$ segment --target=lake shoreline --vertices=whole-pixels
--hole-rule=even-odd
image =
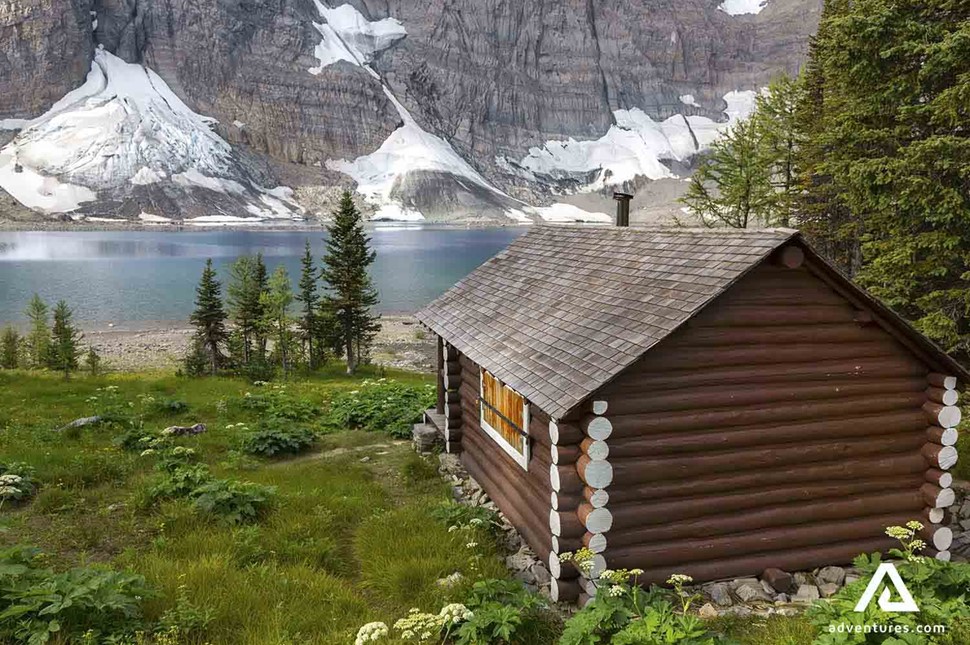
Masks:
[[[285,232],[325,232],[329,222],[305,222],[277,223],[269,221],[248,224],[240,223],[212,224],[186,224],[181,227],[171,224],[155,224],[133,221],[120,222],[116,224],[101,222],[86,223],[82,222],[0,220],[0,232],[22,233],[39,232],[150,232],[167,233],[224,231]],[[365,222],[368,228],[394,227],[460,229],[514,228],[531,226],[536,224],[551,225],[555,222],[477,221],[402,221],[382,220]]]
[[[107,369],[122,372],[178,369],[182,358],[188,351],[194,330],[187,321],[129,321],[114,323],[79,323],[84,336],[81,344],[85,347],[92,346],[101,355]],[[401,369],[424,372],[433,370],[436,348],[414,316],[409,314],[384,314],[382,318],[382,329],[375,342],[372,361],[379,364]]]

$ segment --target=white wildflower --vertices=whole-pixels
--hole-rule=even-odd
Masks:
[[[355,645],[363,645],[369,642],[377,641],[387,636],[389,632],[387,625],[382,622],[372,622],[362,626],[358,632],[355,641]]]

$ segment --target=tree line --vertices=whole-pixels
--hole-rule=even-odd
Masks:
[[[921,0],[902,4],[885,0],[827,0],[804,68],[798,78],[780,77],[758,96],[753,116],[732,126],[701,163],[682,201],[703,224],[710,226],[795,226],[833,263],[962,361],[970,360],[970,46],[970,4],[948,0]]]
[[[285,376],[298,367],[313,371],[335,356],[344,359],[349,374],[353,374],[361,363],[367,361],[373,341],[380,328],[380,318],[371,311],[379,299],[367,269],[377,259],[364,228],[362,218],[349,192],[344,192],[328,230],[329,235],[321,265],[317,267],[308,239],[301,260],[301,273],[295,293],[286,268],[280,265],[270,274],[261,254],[241,257],[230,266],[225,298],[211,259],[207,261],[196,290],[195,307],[190,319],[196,331],[184,364],[187,374],[196,375],[236,372],[255,380],[266,380],[278,371]]]
[[[81,367],[82,357],[84,365],[91,374],[99,374],[101,367],[101,357],[90,345],[85,353],[82,345],[83,335],[75,323],[72,310],[64,300],[59,301],[52,308],[35,292],[24,313],[28,320],[28,330],[23,336],[11,326],[6,326],[0,336],[0,369],[25,369],[50,370],[62,373],[66,379]]]

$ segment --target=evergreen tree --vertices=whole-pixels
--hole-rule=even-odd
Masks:
[[[196,341],[193,353],[203,352],[206,357],[210,374],[215,375],[224,362],[222,348],[228,337],[225,326],[226,318],[221,295],[221,285],[212,266],[212,260],[208,258],[196,291],[195,309],[189,318],[196,329]]]
[[[295,298],[301,305],[301,315],[298,322],[303,350],[307,363],[307,367],[311,370],[316,369],[318,356],[322,354],[316,340],[320,318],[318,314],[320,299],[318,292],[318,272],[312,255],[310,242],[306,239],[304,255],[301,259],[301,276],[298,284],[299,290]]]
[[[758,158],[766,165],[771,188],[768,220],[778,225],[788,227],[795,221],[800,190],[798,180],[797,155],[803,141],[797,117],[798,108],[801,103],[802,86],[796,79],[784,74],[770,83],[766,91],[759,94],[756,99],[756,108],[751,120],[759,146]]]
[[[841,74],[841,70],[833,66],[826,53],[832,49],[831,25],[847,8],[847,0],[828,0],[824,4],[819,29],[810,42],[809,57],[802,74],[800,100],[796,110],[795,118],[800,140],[796,158],[801,193],[798,201],[799,227],[819,251],[849,277],[854,277],[860,269],[862,262],[861,241],[864,228],[862,216],[852,213],[842,201],[828,161],[839,153],[841,143],[838,122],[842,93],[830,79]]]
[[[259,326],[262,312],[260,303],[261,287],[259,283],[257,262],[252,256],[241,256],[230,266],[230,281],[227,288],[227,303],[235,331],[240,337],[238,346],[242,356],[235,356],[235,362],[248,367],[252,361],[254,343],[259,334]]]
[[[365,232],[361,216],[355,205],[349,192],[344,191],[340,204],[328,229],[329,234],[321,274],[327,288],[325,310],[335,323],[334,335],[346,359],[348,375],[354,373],[362,359],[366,356],[373,339],[380,327],[379,316],[372,315],[371,310],[378,302],[377,292],[368,273],[368,267],[376,260],[376,253],[369,248],[369,239]]]
[[[721,137],[713,143],[709,154],[700,164],[693,176],[687,192],[681,200],[696,217],[706,226],[725,226],[740,228],[771,225],[774,221],[772,209],[774,205],[771,172],[763,156],[758,130],[752,120],[742,120],[737,122]]]
[[[85,356],[85,365],[90,375],[95,376],[101,374],[102,368],[102,359],[96,350],[90,345]]]
[[[6,327],[0,339],[0,368],[7,369],[15,369],[19,366],[20,358],[20,350],[21,340],[17,331],[11,327]]]
[[[254,271],[255,287],[260,295],[257,299],[256,306],[256,319],[260,321],[264,320],[264,311],[261,296],[269,290],[269,274],[262,253],[258,252],[255,258],[255,267]],[[266,361],[267,338],[265,330],[261,328],[257,328],[257,333],[254,339],[257,360],[261,363]]]
[[[53,313],[52,340],[49,353],[49,365],[52,369],[62,372],[65,378],[69,378],[71,372],[77,370],[81,351],[79,343],[83,336],[73,322],[73,313],[65,301],[61,300],[56,303]]]
[[[48,366],[50,357],[51,337],[49,323],[49,308],[39,296],[35,293],[29,303],[25,313],[29,321],[29,330],[26,339],[27,367],[34,368],[43,368]]]
[[[810,71],[818,109],[811,127],[819,149],[812,159],[810,181],[805,182],[808,198],[823,203],[819,228],[847,237],[861,248],[857,280],[959,358],[970,359],[970,192],[967,188],[970,171],[970,46],[970,4],[946,0],[894,3],[883,0],[830,0],[812,52]]]
[[[289,314],[289,309],[294,299],[290,280],[286,269],[281,264],[274,272],[268,282],[268,289],[261,296],[261,301],[263,313],[263,326],[274,338],[274,352],[278,360],[284,377],[289,373],[293,341],[292,326],[294,321]]]

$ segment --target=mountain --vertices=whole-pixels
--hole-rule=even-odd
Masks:
[[[23,217],[25,208],[49,217],[224,221],[303,218],[328,210],[341,187],[355,187],[367,212],[376,219],[597,219],[615,185],[648,194],[676,193],[697,154],[729,123],[752,109],[755,92],[780,71],[797,72],[818,17],[822,0],[426,0],[356,0],[338,5],[316,0],[8,0],[0,5],[0,130],[0,189],[0,214]]]

